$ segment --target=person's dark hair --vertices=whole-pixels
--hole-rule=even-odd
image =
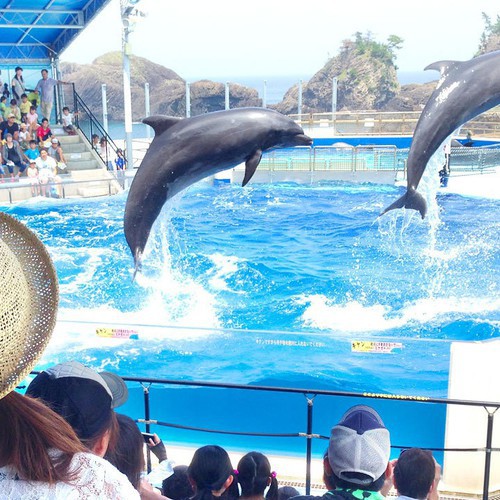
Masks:
[[[144,441],[141,433],[135,421],[126,415],[116,414],[116,418],[118,426],[118,436],[114,448],[107,451],[104,457],[129,479],[134,488],[138,490],[140,485],[141,475],[145,467],[143,449]]]
[[[36,146],[36,141],[32,139],[29,141],[30,146],[31,144],[35,144]]]
[[[295,488],[291,486],[283,486],[278,488],[277,499],[280,500],[287,500],[292,497],[300,495],[300,492]]]
[[[394,468],[394,481],[399,495],[406,496],[417,499],[426,499],[435,477],[435,461],[430,452],[417,448],[412,448],[402,452]]]
[[[13,98],[12,100],[11,98],[10,104],[13,105],[17,105],[17,100]]]
[[[180,465],[173,468],[173,474],[162,481],[162,494],[167,497],[173,500],[184,500],[192,497],[194,493],[193,488],[189,480],[188,471],[188,466],[184,465]]]
[[[275,473],[271,472],[271,467],[269,461],[266,456],[261,453],[253,451],[248,453],[241,458],[238,464],[238,472],[237,479],[241,489],[241,497],[248,497],[258,495],[264,495],[265,489],[270,486],[265,498],[269,500],[277,500],[278,484]]]
[[[194,485],[195,493],[192,500],[211,500],[215,498],[212,492],[216,492],[220,490],[229,477],[233,475],[233,468],[231,464],[229,456],[223,448],[215,445],[207,445],[196,450],[193,456],[191,463],[188,468],[188,475]],[[237,498],[238,494],[237,481],[233,480],[226,492],[225,498]]]
[[[33,110],[37,111],[35,110],[38,108],[34,105],[30,106],[30,111]]]
[[[70,464],[74,454],[85,450],[72,428],[65,420],[40,401],[22,395],[16,392],[11,392],[0,400],[0,467],[11,465],[22,479],[30,481],[38,481],[52,484],[61,481],[68,482],[74,479],[77,471],[70,472]],[[50,449],[56,449],[61,452],[56,459],[48,454]]]
[[[95,435],[91,436],[87,438],[80,438],[81,442],[90,450],[93,450],[99,441],[106,432],[109,432],[109,440],[107,449],[111,452],[113,451],[117,444],[119,433],[119,425],[117,419],[116,413],[112,410],[111,410],[106,421]]]
[[[355,480],[366,480],[367,476],[366,474],[355,472],[344,472],[344,476],[352,479],[352,482],[346,479],[340,479],[337,475],[333,473],[335,487],[342,489],[357,489],[367,491],[380,491],[384,485],[385,479],[385,473],[383,474],[377,479],[368,484],[361,484]]]
[[[0,98],[0,102],[6,101],[7,99],[8,98],[4,95],[3,94]]]
[[[21,98],[26,97],[27,99],[27,94],[23,93],[21,96]]]
[[[62,110],[64,111],[67,110],[69,111],[69,107],[68,106],[64,106]]]

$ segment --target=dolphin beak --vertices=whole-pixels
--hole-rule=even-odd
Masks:
[[[310,137],[304,134],[297,134],[295,137],[295,138],[297,145],[301,145],[308,146],[312,145],[313,141]]]

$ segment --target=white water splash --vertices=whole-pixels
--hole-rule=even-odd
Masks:
[[[500,298],[487,298],[471,297],[425,298],[407,304],[400,310],[378,304],[367,306],[355,300],[342,304],[337,304],[323,295],[312,295],[310,296],[303,296],[297,299],[298,304],[308,304],[302,316],[303,326],[339,332],[378,332],[403,328],[409,325],[425,325],[441,317],[453,315],[457,313],[474,314],[489,313],[497,311],[500,307]]]

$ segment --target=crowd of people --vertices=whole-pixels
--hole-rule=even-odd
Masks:
[[[1,423],[11,429],[28,427],[34,431],[19,437],[12,449],[5,445],[0,430],[0,491],[10,492],[8,498],[21,498],[20,493],[27,494],[36,491],[55,491],[62,496],[71,492],[102,492],[94,498],[169,498],[173,500],[212,500],[216,499],[281,500],[292,497],[296,500],[382,500],[393,488],[401,498],[436,500],[441,469],[430,452],[416,448],[404,450],[398,459],[390,460],[391,445],[389,432],[378,413],[371,407],[358,405],[350,408],[333,428],[323,463],[325,494],[317,497],[301,495],[293,488],[280,489],[279,480],[266,456],[256,450],[245,454],[234,468],[227,451],[216,445],[203,446],[195,451],[190,464],[175,466],[167,457],[165,446],[156,434],[144,437],[133,419],[115,412],[128,398],[127,386],[119,376],[108,372],[99,373],[75,361],[59,364],[39,373],[29,385],[25,396],[15,393],[0,401],[0,418],[8,414],[8,420]],[[148,476],[145,471],[144,449],[145,445],[158,457],[159,465]]]
[[[49,120],[52,112],[54,88],[58,83],[68,83],[50,78],[47,70],[41,70],[42,77],[33,90],[29,91],[26,87],[23,77],[23,69],[18,66],[15,70],[15,75],[11,83],[11,93],[5,83],[3,93],[0,99],[0,182],[5,182],[6,178],[11,181],[18,181],[20,177],[26,176],[29,180],[33,197],[39,195],[57,197],[61,197],[61,179],[60,175],[66,171],[66,159],[58,138],[53,134],[49,124]],[[62,122],[64,132],[69,135],[77,134],[72,122],[74,118],[68,107],[63,107]],[[41,110],[41,115],[37,114],[39,106]]]

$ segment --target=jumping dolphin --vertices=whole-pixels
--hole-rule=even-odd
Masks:
[[[488,53],[465,62],[451,61],[439,61],[427,66],[425,70],[431,69],[441,71],[441,77],[436,88],[430,97],[420,116],[414,134],[407,161],[407,190],[405,194],[382,212],[381,216],[392,209],[403,208],[418,210],[424,219],[427,209],[425,200],[416,190],[428,162],[431,157],[448,136],[466,122],[500,103],[500,51]]]
[[[244,161],[246,166],[243,182],[244,187],[252,177],[260,161],[263,152],[276,148],[303,145],[311,145],[312,141],[293,120],[275,111],[262,108],[241,108],[215,112],[184,119],[159,115],[148,117],[142,121],[151,126],[155,132],[155,136],[130,187],[125,209],[124,222],[125,237],[133,255],[137,272],[140,265],[141,257],[150,233],[151,228],[166,201],[190,185],[208,176],[233,167]]]

